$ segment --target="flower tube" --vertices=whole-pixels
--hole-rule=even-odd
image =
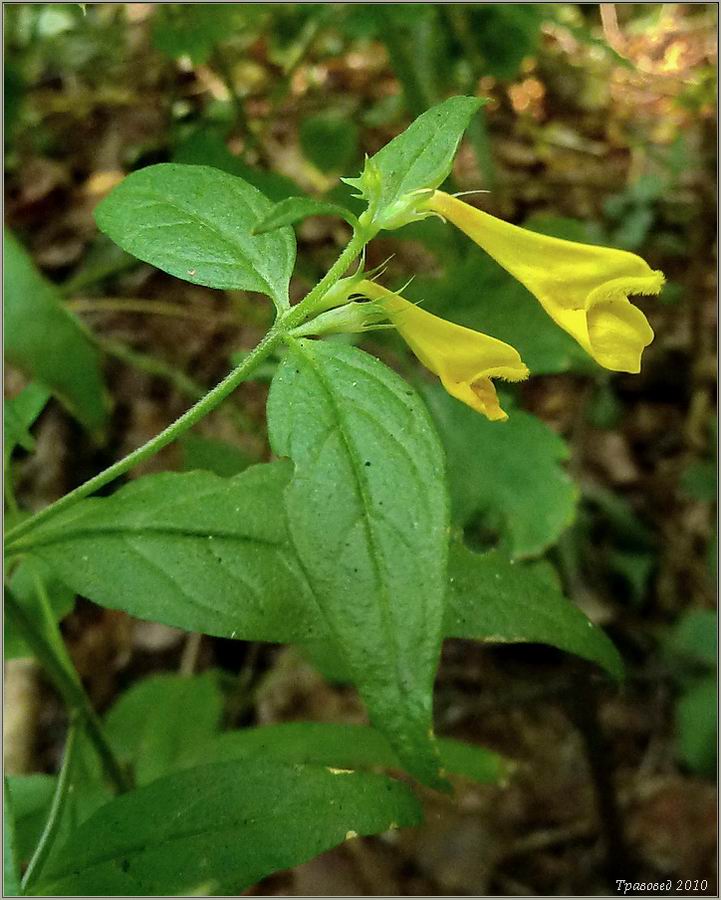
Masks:
[[[529,290],[558,325],[571,334],[599,364],[610,370],[639,373],[642,350],[653,340],[654,334],[644,314],[629,302],[628,295],[658,295],[664,282],[663,274],[650,268],[644,260],[630,252],[574,242],[535,233],[496,218],[444,192],[436,191],[424,206],[459,228]]]
[[[496,378],[508,381],[520,381],[528,377],[529,372],[517,351],[509,345],[495,338],[445,320],[426,311],[396,294],[371,281],[361,281],[356,288],[383,309],[395,327],[424,366],[439,377],[447,392],[493,421],[503,421],[509,417],[501,408],[491,379]]]

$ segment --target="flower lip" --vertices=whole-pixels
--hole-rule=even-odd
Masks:
[[[491,378],[497,378],[509,381],[520,381],[528,377],[529,371],[514,348],[495,338],[445,320],[422,309],[398,295],[370,281],[364,281],[357,287],[382,308],[423,365],[439,377],[445,389],[453,396],[492,420],[503,420],[508,417],[501,408]]]

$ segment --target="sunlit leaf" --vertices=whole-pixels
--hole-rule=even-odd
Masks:
[[[295,239],[291,228],[281,228],[264,235],[253,235],[253,227],[271,208],[270,200],[242,179],[210,167],[168,163],[148,167],[128,175],[97,207],[95,213],[98,226],[127,252],[179,278],[213,288],[259,291],[282,305],[288,303],[288,285],[295,259]]]

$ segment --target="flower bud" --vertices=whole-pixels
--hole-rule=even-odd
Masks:
[[[320,335],[350,333],[358,333],[377,327],[382,321],[387,319],[387,315],[379,304],[371,301],[354,301],[325,311],[294,329],[291,334],[297,337],[312,335]]]

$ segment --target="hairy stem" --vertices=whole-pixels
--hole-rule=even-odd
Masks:
[[[7,532],[6,537],[6,548],[11,551],[13,542],[36,527],[40,523],[108,484],[171,443],[221,404],[255,368],[261,363],[282,340],[283,332],[274,327],[237,367],[193,406],[168,427],[143,445],[86,482]]]
[[[293,307],[284,315],[282,322],[284,330],[289,331],[313,314],[326,293],[342,276],[364,248],[370,237],[361,230],[357,230],[337,260],[325,275],[300,303]]]

